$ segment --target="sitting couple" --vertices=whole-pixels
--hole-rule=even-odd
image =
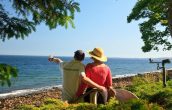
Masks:
[[[100,48],[94,48],[94,50],[88,52],[93,62],[86,65],[86,68],[82,62],[84,60],[85,56],[84,52],[81,50],[77,50],[74,54],[74,59],[69,62],[64,62],[59,58],[49,58],[49,61],[57,63],[59,63],[60,69],[63,75],[63,82],[62,97],[63,101],[73,102],[79,97],[83,95],[84,93],[89,91],[93,89],[93,88],[97,88],[100,92],[98,92],[97,97],[98,104],[99,103],[105,103],[107,100],[107,92],[111,87],[112,89],[112,78],[110,68],[106,65],[103,63],[107,61],[107,57],[104,54],[103,50]],[[89,95],[84,97],[84,101],[89,102]]]

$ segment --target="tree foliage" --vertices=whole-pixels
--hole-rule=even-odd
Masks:
[[[144,44],[145,45],[141,48],[144,52],[148,52],[152,50],[159,50],[161,45],[163,50],[168,50],[172,49],[171,37],[170,37],[172,34],[172,0],[138,0],[129,16],[128,15],[127,20],[129,23],[133,20],[139,20],[143,19],[143,22],[139,24],[140,31],[142,35],[141,39],[142,37]]]
[[[9,2],[11,2],[13,10],[14,9],[17,16],[11,16],[11,14],[4,9],[2,0],[1,2],[0,0],[0,39],[3,39],[1,40],[5,41],[5,39],[9,39],[15,37],[16,39],[18,38],[20,38],[25,39],[23,38],[27,36],[32,32],[36,30],[36,28],[35,27],[41,23],[45,23],[50,29],[53,29],[57,27],[58,25],[63,26],[67,29],[68,25],[69,22],[74,29],[74,25],[73,21],[75,12],[79,12],[80,10],[79,5],[78,3],[73,1],[74,0],[9,0]]]
[[[6,84],[9,86],[11,86],[11,81],[9,80],[13,77],[16,78],[17,76],[17,74],[18,70],[16,68],[6,64],[0,64],[0,82],[1,86],[4,86]]]
[[[0,40],[1,38],[4,42],[6,38],[9,39],[13,37],[17,38],[15,39],[19,38],[22,38],[23,40],[25,36],[29,36],[27,35],[33,31],[35,31],[35,25],[32,21],[31,23],[28,19],[20,19],[16,17],[9,17],[7,12],[4,9],[0,3],[0,34],[1,32],[0,36]]]

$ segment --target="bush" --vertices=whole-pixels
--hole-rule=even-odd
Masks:
[[[50,99],[46,100],[44,104],[40,107],[35,107],[31,105],[25,105],[18,107],[18,109],[16,110],[161,110],[163,109],[156,104],[150,104],[146,101],[142,100],[133,100],[126,102],[118,102],[116,99],[112,98],[109,102],[104,105],[103,104],[97,105],[92,104],[88,103],[71,104],[70,104],[66,106],[65,103],[64,103],[57,99]],[[60,104],[62,105],[59,105]]]
[[[99,107],[96,109],[101,110],[111,110],[116,109],[114,108],[118,105],[116,104],[119,104],[119,100],[118,102],[115,98],[111,98],[109,101],[109,103],[108,101],[105,105],[101,104],[97,106]]]
[[[53,104],[59,106],[64,106],[65,105],[63,101],[56,99],[54,99],[48,98],[44,100],[44,104],[46,105]]]
[[[66,103],[61,101],[62,100],[47,98],[49,99],[45,99],[42,106],[41,105],[40,110],[60,110],[64,109],[69,105],[67,104]]]
[[[158,106],[157,104],[149,104],[147,101],[143,100],[139,100],[137,99],[131,100],[127,102],[119,102],[113,99],[105,105],[99,105],[97,109],[98,110],[163,110],[163,108]]]
[[[166,109],[170,109],[168,110],[172,109],[172,87],[171,89],[172,85],[172,80],[167,81],[167,87],[165,88],[163,88],[162,81],[157,82],[153,82],[145,81],[145,79],[143,78],[135,78],[134,81],[133,85],[130,87],[125,88],[135,93],[139,98],[149,101],[149,103],[156,103],[165,108]]]
[[[164,88],[164,89],[151,96],[150,95],[149,101],[155,103],[156,103],[167,109],[170,109],[168,110],[172,109],[172,89],[170,88]]]
[[[86,103],[80,103],[72,109],[77,110],[96,110],[97,108],[98,107],[94,104]],[[71,108],[73,107],[68,107]]]

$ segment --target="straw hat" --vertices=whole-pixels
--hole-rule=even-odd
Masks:
[[[105,62],[107,61],[107,58],[104,54],[104,52],[102,48],[94,48],[94,50],[92,51],[88,51],[89,55],[94,58],[100,61]]]

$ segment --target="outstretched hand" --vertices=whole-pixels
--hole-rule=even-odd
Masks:
[[[52,62],[58,63],[63,62],[60,58],[55,58],[50,56],[48,59],[51,63]]]
[[[54,59],[49,57],[48,60],[48,61],[52,62],[53,60]]]
[[[48,61],[52,62],[54,58],[51,54],[50,56],[49,54]]]

